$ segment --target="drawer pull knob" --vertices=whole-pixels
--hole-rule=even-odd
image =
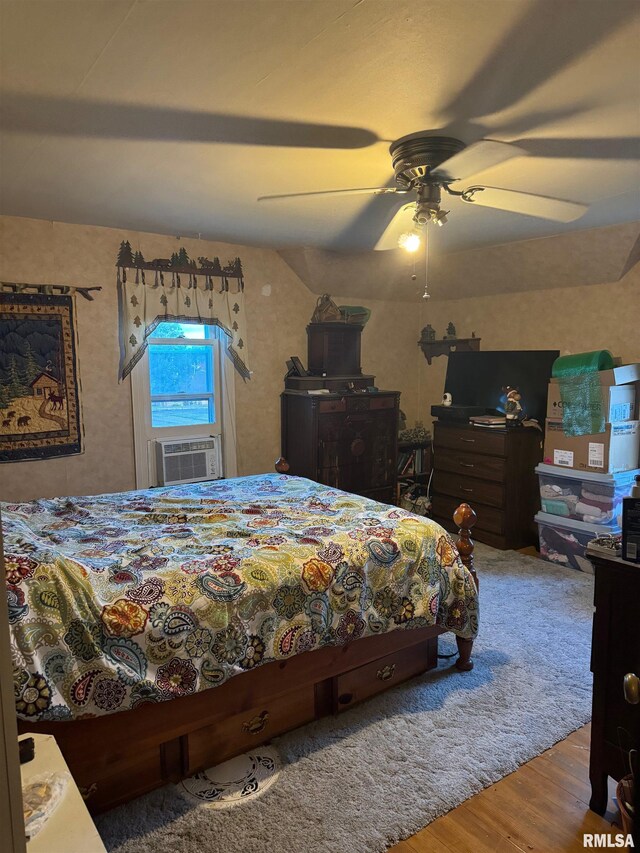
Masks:
[[[341,694],[338,698],[338,702],[343,705],[349,704],[352,700],[353,698],[353,694],[351,693],[343,693],[345,694]]]
[[[471,488],[461,488],[461,492],[462,491],[466,493],[473,493],[473,489]]]
[[[243,731],[253,734],[259,734],[264,730],[269,720],[269,713],[265,710],[258,715],[242,724]]]
[[[627,673],[624,677],[624,693],[627,703],[635,705],[640,704],[640,679],[635,673]]]
[[[395,671],[396,664],[389,664],[391,665],[386,665],[377,671],[377,678],[382,681],[386,681],[390,679],[393,675]]]
[[[475,439],[469,438],[465,438],[461,437],[461,441],[468,443],[475,443]]]
[[[474,468],[475,466],[475,465],[471,463],[467,463],[460,461],[460,465],[463,467],[468,468]]]

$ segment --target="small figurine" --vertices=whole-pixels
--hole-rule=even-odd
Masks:
[[[526,417],[520,402],[521,398],[519,391],[516,387],[508,386],[502,388],[506,395],[505,409],[506,425],[509,429],[520,425],[522,420]]]
[[[456,339],[457,337],[456,329],[452,321],[448,323],[447,330],[445,337],[445,339]]]
[[[435,341],[436,337],[436,332],[429,323],[427,326],[422,329],[421,337],[423,341],[432,342],[430,341]]]
[[[447,392],[446,391],[443,395],[442,401],[442,405],[446,407],[450,407],[452,404],[452,397],[451,393]]]

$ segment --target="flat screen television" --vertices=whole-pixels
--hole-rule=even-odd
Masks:
[[[478,406],[485,407],[489,413],[504,412],[504,387],[508,385],[517,387],[521,395],[521,405],[529,418],[535,418],[544,427],[547,403],[547,395],[552,365],[559,355],[557,350],[536,351],[501,351],[451,352],[449,357],[444,390],[452,394],[453,405]]]

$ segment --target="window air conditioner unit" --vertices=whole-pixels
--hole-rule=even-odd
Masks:
[[[223,477],[221,454],[221,440],[220,436],[188,439],[164,439],[155,441],[156,451],[156,464],[158,484],[162,486],[218,479]]]

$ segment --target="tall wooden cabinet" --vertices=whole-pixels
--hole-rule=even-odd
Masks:
[[[542,433],[533,428],[491,429],[476,427],[466,423],[437,421],[434,425],[434,444],[432,494],[432,512],[435,520],[448,529],[452,529],[451,516],[462,499],[471,503],[478,516],[473,535],[477,540],[501,549],[516,549],[537,543],[534,517],[539,507],[539,493],[535,468],[542,458]]]
[[[290,473],[383,502],[393,503],[395,499],[399,408],[399,392],[373,390],[375,377],[361,372],[360,363],[360,342],[363,326],[345,323],[312,323],[307,327],[309,376],[288,376],[285,380],[285,391],[281,394],[282,454],[289,463]],[[330,393],[313,393],[321,389]]]
[[[395,495],[399,392],[357,393],[333,393],[326,395],[311,395],[305,392],[285,390],[281,395],[282,409],[282,451],[290,466],[290,473],[309,478],[321,483],[388,503],[393,503]]]

